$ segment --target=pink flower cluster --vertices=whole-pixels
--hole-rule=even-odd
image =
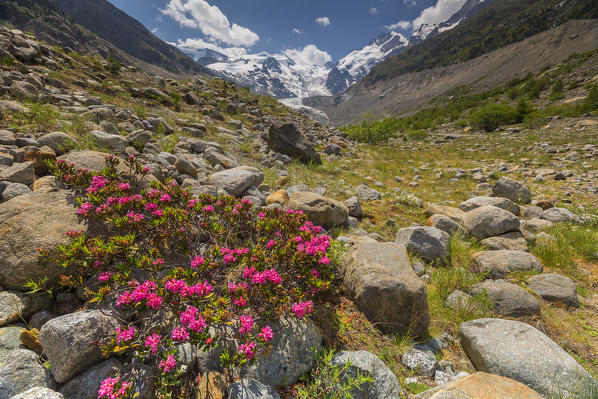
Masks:
[[[145,338],[145,347],[150,349],[152,355],[155,355],[156,353],[162,337],[155,333]]]
[[[175,368],[177,363],[176,362],[174,355],[168,355],[167,359],[165,360],[160,361],[158,367],[163,370],[164,374],[169,372]]]
[[[263,339],[266,343],[273,339],[274,335],[273,331],[272,330],[269,326],[264,326],[266,327],[263,327],[258,335],[259,338]]]
[[[122,398],[126,396],[127,392],[131,386],[131,382],[123,382],[120,384],[120,388],[115,391],[116,386],[120,383],[120,377],[114,378],[108,378],[103,381],[98,392],[98,398],[102,398],[115,399]]]
[[[105,282],[109,280],[111,280],[110,279],[114,273],[113,271],[106,271],[108,272],[103,272],[99,273],[98,278],[99,281],[101,282]]]
[[[182,324],[190,330],[194,332],[199,333],[203,332],[206,328],[207,324],[205,320],[202,316],[197,313],[199,313],[198,309],[190,305],[185,311],[181,313],[180,319]]]
[[[191,268],[193,268],[195,269],[199,267],[204,264],[205,261],[203,257],[199,256],[195,256],[192,260],[190,264]]]
[[[145,217],[141,214],[131,211],[126,214],[126,215],[129,220],[129,223],[137,223],[141,222],[144,218]]]
[[[105,187],[109,182],[109,180],[105,179],[102,175],[97,175],[92,178],[92,180],[91,185],[87,188],[87,192],[91,193],[95,193],[101,188]]]
[[[239,323],[241,327],[239,328],[239,332],[242,337],[253,330],[254,322],[253,318],[251,316],[243,315],[239,317]]]
[[[311,301],[305,301],[307,302],[302,302],[296,303],[292,305],[292,310],[296,317],[300,319],[304,318],[307,315],[312,313],[313,311],[313,302]]]
[[[203,297],[209,295],[213,290],[213,286],[206,281],[204,283],[200,283],[193,285],[187,285],[184,280],[179,280],[173,279],[166,282],[165,289],[173,293],[180,294],[183,298],[193,296]]]
[[[118,344],[129,341],[133,339],[137,331],[135,327],[131,326],[130,328],[119,328],[114,331],[117,335],[116,339]]]
[[[247,278],[251,278],[251,282],[254,284],[264,284],[268,281],[276,285],[281,284],[283,280],[277,271],[273,269],[266,270],[261,273],[256,272],[255,268],[251,267],[252,268],[245,268],[244,270],[243,277],[247,279]]]
[[[137,304],[145,301],[147,306],[153,309],[159,309],[162,305],[163,298],[159,296],[155,293],[157,287],[155,282],[151,281],[147,281],[140,285],[134,281],[129,284],[133,286],[137,285],[135,289],[132,292],[126,291],[118,296],[116,305],[121,306],[124,304]]]
[[[243,355],[244,355],[247,360],[251,360],[255,355],[255,351],[256,343],[252,341],[246,343],[239,346],[239,353]]]
[[[190,338],[189,332],[188,332],[186,328],[182,327],[175,327],[171,332],[171,336],[173,340],[179,343],[185,342],[189,340]]]

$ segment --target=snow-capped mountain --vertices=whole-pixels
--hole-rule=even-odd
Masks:
[[[377,65],[389,56],[396,54],[402,51],[408,46],[409,42],[404,36],[399,33],[390,31],[383,33],[377,37],[361,49],[352,52],[338,61],[336,65],[329,72],[326,84],[327,89],[333,94],[337,94],[344,91],[367,75],[372,68]]]
[[[242,86],[246,86],[258,93],[272,95],[279,98],[305,97],[330,94],[326,87],[326,81],[331,65],[312,65],[297,62],[285,54],[271,54],[263,52],[256,54],[249,54],[222,62],[212,63],[207,67],[223,78],[231,80]]]
[[[280,54],[270,54],[265,52],[256,54],[248,54],[233,58],[208,49],[192,50],[180,48],[222,78],[233,81],[242,86],[246,86],[256,93],[267,94],[281,99],[288,98],[336,95],[346,90],[364,77],[377,65],[390,56],[398,54],[408,48],[454,27],[476,14],[492,3],[495,0],[467,0],[461,9],[444,22],[437,25],[424,24],[415,29],[409,40],[399,33],[392,31],[381,34],[361,49],[353,51],[333,65],[331,63],[305,64],[304,60],[295,59],[287,52]]]
[[[495,0],[467,0],[460,10],[455,13],[448,20],[441,23],[432,25],[424,24],[415,29],[409,41],[409,45],[411,46],[421,42],[426,39],[433,37],[445,31],[452,29],[461,23],[475,15],[491,4]]]

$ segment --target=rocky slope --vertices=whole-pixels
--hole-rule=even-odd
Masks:
[[[359,122],[364,114],[371,113],[379,115],[395,115],[425,104],[439,95],[457,87],[465,86],[470,87],[475,91],[483,91],[503,84],[517,76],[521,77],[529,73],[536,73],[546,66],[557,64],[572,54],[590,51],[598,47],[598,20],[584,20],[580,21],[570,21],[554,29],[510,45],[463,63],[404,74],[387,80],[381,80],[373,84],[360,83],[338,97],[304,99],[304,104],[320,109],[326,113],[334,125]]]
[[[88,57],[75,57],[47,47],[20,31],[0,28],[0,253],[0,399],[96,397],[103,379],[133,375],[138,398],[161,397],[153,391],[166,382],[164,365],[142,364],[126,348],[107,358],[97,343],[114,335],[115,328],[129,328],[130,316],[113,307],[98,309],[86,292],[65,285],[52,296],[26,292],[27,281],[55,280],[66,271],[61,265],[40,263],[37,249],[65,243],[72,230],[93,231],[79,216],[71,192],[50,173],[44,160],[60,159],[91,171],[101,171],[108,153],[123,158],[136,154],[156,182],[171,180],[193,193],[239,197],[267,209],[301,209],[314,223],[323,225],[336,253],[333,263],[339,278],[331,294],[315,300],[313,317],[276,324],[270,352],[237,374],[221,373],[216,352],[202,353],[186,342],[175,350],[182,381],[167,387],[185,397],[272,398],[292,398],[304,389],[315,397],[338,387],[322,376],[322,367],[342,367],[350,362],[352,371],[371,376],[362,396],[372,399],[441,398],[456,393],[467,399],[547,398],[556,395],[581,399],[596,396],[598,305],[596,270],[598,266],[598,173],[598,121],[595,117],[557,118],[535,130],[519,126],[491,134],[445,125],[422,140],[396,139],[383,146],[358,146],[337,130],[298,115],[271,98],[254,94],[218,79],[177,80],[149,75],[129,67],[111,72],[107,64]],[[320,347],[341,350],[318,367],[311,350]],[[84,283],[92,289],[95,278]]]
[[[35,33],[40,39],[51,45],[57,45],[86,54],[98,54],[105,58],[111,56],[119,61],[141,67],[147,70],[164,70],[178,74],[187,74],[208,73],[205,69],[196,63],[189,57],[174,47],[160,40],[137,21],[115,7],[105,0],[74,1],[68,0],[25,0],[21,1],[0,0],[0,23],[9,23],[18,28]]]

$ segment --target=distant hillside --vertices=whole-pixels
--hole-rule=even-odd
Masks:
[[[598,18],[598,0],[496,0],[492,4],[464,23],[447,32],[425,41],[395,56],[390,57],[372,70],[364,80],[366,86],[381,80],[391,79],[402,74],[421,71],[431,68],[446,66],[469,60],[497,49],[555,27],[571,19],[591,19]]]
[[[5,21],[12,24],[16,27],[34,32],[39,38],[51,44],[64,46],[85,53],[97,53],[104,57],[111,56],[120,61],[135,64],[141,67],[155,66],[176,74],[189,74],[208,73],[205,69],[179,50],[156,37],[139,22],[118,9],[105,0],[0,0],[0,21]]]

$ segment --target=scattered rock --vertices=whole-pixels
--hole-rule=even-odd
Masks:
[[[505,233],[519,230],[520,223],[518,218],[513,214],[500,208],[493,206],[482,206],[465,213],[463,220],[463,226],[471,235],[479,239],[483,239],[489,237],[498,236]]]
[[[384,331],[391,333],[409,332],[417,336],[425,336],[430,320],[426,290],[423,282],[414,272],[405,246],[392,243],[384,243],[365,238],[358,239],[354,246],[347,255],[344,263],[341,267],[344,279],[344,285],[358,307],[372,323]]]
[[[490,300],[493,304],[494,312],[499,315],[503,316],[518,317],[524,316],[539,315],[541,311],[540,303],[532,294],[520,286],[510,283],[502,281],[486,281],[471,288],[471,295],[478,295],[485,292]]]
[[[436,359],[435,355],[432,351],[419,348],[411,348],[401,356],[401,360],[402,364],[411,370],[417,375],[429,377],[433,377],[436,371],[440,369],[440,367]]]
[[[67,399],[92,398],[96,397],[101,384],[106,378],[115,377],[122,371],[122,363],[114,359],[109,359],[94,366],[93,366],[69,381],[60,389],[60,393]]]
[[[563,208],[554,207],[544,211],[542,214],[542,218],[551,222],[556,223],[570,223],[579,225],[583,224],[583,220],[572,212],[567,209]]]
[[[25,294],[14,291],[2,291],[0,294],[0,326],[22,320],[27,317],[40,310],[45,305],[45,299],[39,295]]]
[[[349,211],[345,205],[338,201],[310,192],[298,192],[291,195],[286,206],[288,208],[303,211],[314,224],[322,226],[327,229],[343,225],[347,218]]]
[[[310,143],[305,138],[295,123],[286,123],[281,125],[273,125],[270,127],[267,139],[268,144],[273,151],[287,155],[299,159],[304,163],[322,164],[321,159]]]
[[[263,384],[255,379],[245,378],[230,385],[228,391],[228,399],[280,399],[280,397],[276,391],[271,387]]]
[[[266,199],[266,205],[277,204],[283,205],[289,202],[289,196],[286,190],[282,189],[281,189],[269,195]]]
[[[42,328],[39,335],[39,339],[47,357],[52,366],[51,371],[57,382],[61,383],[65,382],[88,367],[97,363],[103,359],[98,342],[114,332],[119,325],[116,319],[97,310],[73,313],[55,318],[47,322]]]
[[[513,379],[522,383],[535,390],[544,397],[555,395],[559,397],[591,397],[591,392],[598,392],[598,384],[567,352],[545,335],[530,325],[518,321],[495,319],[480,319],[463,323],[460,328],[461,343],[477,370]]]
[[[395,242],[406,246],[408,252],[420,258],[425,261],[434,264],[441,265],[445,265],[450,255],[448,249],[450,237],[447,233],[434,227],[421,226],[400,229],[396,234]]]
[[[360,200],[367,201],[371,201],[380,200],[382,196],[379,192],[372,188],[371,188],[364,184],[361,184],[355,188],[355,194]]]
[[[99,146],[101,147],[117,153],[120,153],[124,152],[128,143],[127,139],[123,136],[112,134],[97,130],[93,130],[91,134]]]
[[[223,375],[217,372],[212,372],[211,371],[204,373],[201,377],[201,381],[195,395],[195,399],[226,399],[227,395],[227,385],[226,380]]]
[[[395,374],[375,355],[366,351],[362,351],[350,352],[344,351],[339,353],[332,359],[331,364],[334,365],[342,366],[348,363],[351,365],[345,374],[341,375],[341,382],[349,378],[354,378],[358,375],[372,377],[373,383],[365,384],[358,389],[351,390],[352,398],[357,399],[400,399],[402,392],[402,388]]]
[[[217,172],[209,176],[208,183],[217,187],[223,189],[231,195],[238,197],[242,195],[250,186],[258,186],[264,181],[264,176],[262,172],[255,168],[246,166],[241,166],[226,170]]]
[[[63,395],[48,388],[38,387],[34,387],[9,399],[64,399]]]
[[[499,236],[493,237],[489,237],[480,241],[480,243],[490,250],[502,250],[504,249],[511,250],[528,251],[528,247],[527,242],[525,238],[521,232],[510,232]]]
[[[528,278],[528,287],[535,293],[547,301],[554,302],[560,302],[573,307],[579,307],[579,300],[577,295],[575,283],[570,278],[556,274],[540,274]]]
[[[5,181],[15,183],[20,183],[28,186],[32,184],[35,180],[35,176],[34,165],[32,162],[23,162],[21,163],[15,163],[10,167],[1,171],[0,172],[0,181]]]
[[[439,214],[434,214],[428,219],[427,224],[429,226],[434,227],[445,232],[450,235],[454,234],[460,231],[464,231],[464,228],[459,224],[449,217],[445,215]]]
[[[459,204],[459,209],[466,212],[476,209],[482,206],[494,206],[510,212],[517,216],[521,215],[520,214],[520,207],[516,204],[510,200],[506,198],[494,197],[475,197]]]
[[[495,197],[501,197],[509,199],[514,202],[519,203],[526,204],[531,202],[531,191],[526,186],[519,182],[506,177],[501,177],[495,184],[492,189],[492,195]]]
[[[38,362],[38,358],[37,354],[29,350],[21,349],[10,352],[5,362],[0,365],[0,398],[9,398],[27,391],[34,387],[47,388],[53,388],[54,384],[48,370]]]
[[[501,278],[506,277],[509,273],[518,271],[527,272],[535,272],[540,273],[544,270],[541,262],[533,255],[524,251],[510,250],[497,250],[493,251],[483,251],[472,254],[472,261],[479,272],[488,273],[491,278]]]

